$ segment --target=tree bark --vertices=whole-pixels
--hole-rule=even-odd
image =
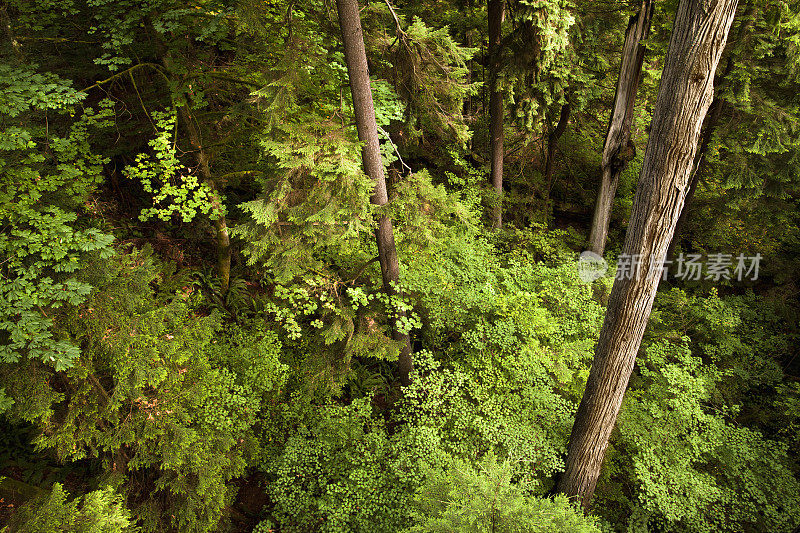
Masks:
[[[709,109],[708,116],[705,127],[703,131],[702,140],[696,156],[697,163],[694,166],[695,169],[692,176],[681,213],[679,217],[666,255],[667,261],[671,261],[674,257],[674,250],[687,217],[688,209],[696,191],[701,176],[705,173],[707,165],[706,154],[708,146],[712,138],[721,114],[723,103],[720,99],[715,97]]]
[[[208,155],[204,149],[200,131],[198,126],[194,121],[187,104],[179,107],[179,113],[188,133],[190,143],[195,152],[195,157],[204,183],[208,185],[212,191],[211,198],[212,208],[215,217],[213,221],[216,232],[217,266],[218,275],[220,279],[220,291],[223,297],[228,291],[230,282],[231,259],[232,254],[229,234],[220,194],[210,168],[210,163]]]
[[[504,115],[503,94],[498,85],[499,72],[501,67],[500,54],[500,48],[502,36],[502,25],[505,13],[505,0],[488,0],[488,25],[489,43],[488,50],[490,69],[490,98],[489,107],[490,121],[491,181],[497,196],[499,204],[494,207],[492,214],[492,227],[496,229],[502,227],[503,166],[504,162]]]
[[[25,59],[24,54],[20,45],[13,32],[10,18],[7,12],[7,6],[5,2],[1,2],[0,5],[0,22],[3,26],[4,32],[17,60],[21,62]]]
[[[661,267],[685,198],[703,121],[712,100],[714,75],[736,10],[737,0],[681,0],[676,17],[655,108],[650,135],[634,200],[631,218],[623,250],[626,258],[638,258],[641,270],[615,280],[584,395],[578,409],[569,444],[565,471],[559,481],[558,490],[570,496],[577,496],[584,508],[588,508],[600,473],[610,435],[616,420],[649,316],[661,276]]]
[[[381,156],[367,61],[360,18],[358,0],[336,0],[338,15],[343,37],[344,50],[352,96],[358,136],[363,145],[362,156],[365,173],[374,180],[375,186],[371,200],[374,205],[383,206],[388,203],[388,195]],[[381,215],[378,220],[378,226],[375,233],[377,242],[384,290],[390,296],[396,294],[399,281],[399,262],[395,245],[392,221],[388,216]],[[393,325],[393,338],[403,344],[398,363],[401,383],[407,386],[410,382],[410,374],[413,367],[409,335],[401,333],[398,329],[399,316]]]
[[[701,177],[705,174],[707,167],[706,152],[720,119],[725,102],[716,95],[708,112],[708,117],[704,126],[701,144],[695,159],[696,161],[695,168],[683,208],[675,229],[667,254],[667,260],[671,262],[674,258],[674,250],[680,237],[681,232],[688,215],[688,208],[692,201]],[[719,95],[719,88],[725,81],[733,69],[735,57],[743,53],[745,44],[744,36],[754,24],[754,5],[751,3],[746,6],[745,12],[741,15],[741,22],[734,37],[728,48],[736,48],[729,53],[725,67],[715,80],[715,85]]]
[[[548,144],[544,175],[546,180],[548,197],[552,186],[553,168],[553,164],[558,141],[566,130],[571,111],[571,106],[568,100],[561,108],[559,117],[559,121],[555,129],[548,134]]]
[[[229,289],[232,252],[229,232],[220,194],[210,169],[210,158],[204,147],[201,130],[198,124],[192,116],[189,106],[189,94],[184,94],[185,103],[178,107],[179,120],[183,123],[195,154],[195,158],[204,183],[208,185],[212,191],[211,198],[212,209],[216,218],[212,221],[216,231],[217,270],[220,281],[220,291],[223,298]],[[155,38],[155,42],[162,55],[162,63],[168,75],[174,72],[171,53],[160,38]]]
[[[631,131],[636,93],[640,82],[645,49],[641,42],[648,36],[653,13],[653,0],[642,0],[639,12],[631,17],[626,31],[619,76],[615,94],[614,103],[604,144],[601,165],[601,181],[598,193],[589,240],[589,250],[603,256],[607,237],[612,207],[620,176],[635,153],[635,148],[631,140]]]

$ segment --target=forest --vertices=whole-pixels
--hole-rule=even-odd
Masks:
[[[281,532],[448,533],[800,533],[800,0],[0,0],[0,532],[57,533]]]

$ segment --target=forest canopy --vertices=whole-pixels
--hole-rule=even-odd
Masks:
[[[487,532],[800,532],[800,73],[800,3],[796,0],[90,0],[0,0],[0,532]]]

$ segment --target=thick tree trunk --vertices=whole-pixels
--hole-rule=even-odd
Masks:
[[[185,105],[179,108],[179,113],[187,131],[203,181],[211,188],[212,192],[211,200],[214,217],[213,223],[216,231],[217,269],[220,280],[220,291],[223,296],[228,292],[230,281],[231,257],[232,256],[229,233],[219,191],[211,173],[209,157],[204,149],[199,128],[192,118],[189,108]]]
[[[559,121],[555,129],[548,134],[548,143],[545,167],[545,172],[544,174],[547,186],[547,193],[548,197],[552,187],[553,175],[553,165],[558,141],[566,130],[571,111],[571,106],[568,100],[561,108],[559,117]]]
[[[696,162],[690,183],[681,213],[679,217],[666,255],[667,261],[672,261],[674,257],[674,250],[680,235],[688,213],[688,208],[692,201],[699,183],[700,177],[705,173],[707,165],[706,155],[708,146],[712,138],[721,114],[723,103],[719,98],[715,98],[710,106],[705,127],[703,131],[702,140],[696,156]]]
[[[500,59],[500,47],[502,36],[501,30],[505,12],[505,0],[489,0],[488,7],[488,24],[489,44],[488,49],[490,69],[490,98],[489,107],[490,119],[491,181],[500,203],[492,211],[492,228],[498,228],[502,226],[503,169],[504,161],[504,117],[503,94],[498,87],[498,78],[501,64]]]
[[[589,505],[599,476],[611,432],[615,424],[661,277],[661,266],[685,199],[703,120],[713,98],[714,75],[736,10],[737,0],[680,0],[652,122],[651,132],[636,193],[623,251],[626,257],[640,265],[640,271],[618,277],[613,286],[589,377],[571,434],[565,471],[558,483],[558,491],[578,498],[585,508]]]
[[[374,180],[375,186],[371,200],[374,205],[382,206],[388,204],[388,195],[381,156],[367,61],[359,12],[358,0],[336,0],[337,10],[342,31],[345,56],[353,101],[357,129],[359,138],[363,144],[362,155],[365,173]],[[399,283],[399,263],[395,245],[392,222],[387,216],[380,216],[376,233],[384,290],[391,295],[397,293],[394,284]],[[393,329],[393,338],[403,344],[399,359],[399,368],[401,384],[409,385],[412,368],[410,337],[399,332],[395,322]]]
[[[635,154],[635,149],[630,139],[636,93],[640,82],[641,72],[645,51],[642,41],[648,36],[653,12],[653,0],[642,0],[639,12],[630,19],[626,32],[618,81],[615,95],[614,104],[604,145],[601,164],[601,181],[598,193],[589,240],[589,250],[602,256],[606,243],[612,206],[621,173]]]
[[[703,132],[701,144],[695,159],[696,163],[689,189],[667,253],[667,260],[671,262],[674,258],[674,251],[687,217],[689,208],[694,196],[701,177],[705,174],[707,166],[706,152],[720,119],[725,102],[716,96],[711,105]],[[752,2],[746,6],[745,12],[740,16],[741,22],[728,47],[734,49],[728,55],[725,67],[715,80],[716,91],[718,95],[721,87],[733,69],[735,56],[742,55],[746,42],[743,38],[752,26],[755,20],[753,16],[755,8]]]

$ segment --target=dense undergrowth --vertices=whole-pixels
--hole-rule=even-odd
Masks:
[[[363,14],[392,203],[379,209],[368,201],[373,185],[363,171],[331,2],[289,7],[271,2],[76,1],[30,3],[18,0],[0,3],[20,38],[0,61],[0,518],[8,532],[576,532],[791,532],[800,522],[800,411],[796,179],[796,129],[797,8],[765,2],[754,24],[761,60],[773,53],[789,66],[752,67],[744,57],[733,70],[748,90],[727,87],[734,112],[725,143],[713,144],[712,166],[678,251],[764,254],[762,278],[758,281],[662,282],[589,514],[554,492],[602,323],[643,150],[622,177],[609,242],[611,270],[593,284],[581,280],[576,260],[584,246],[604,125],[595,117],[608,111],[616,55],[602,47],[625,30],[619,9],[601,15],[565,0],[517,1],[514,22],[536,37],[538,59],[518,52],[505,79],[510,109],[506,226],[491,232],[486,216],[501,200],[488,188],[481,57],[475,46],[486,13],[458,2],[403,3],[397,22],[383,2],[370,2]],[[393,217],[402,284],[392,297],[383,291],[372,222],[381,213]],[[550,183],[542,174],[544,142],[568,96],[575,111]],[[399,315],[402,331],[411,335],[415,368],[411,385],[401,388],[395,367],[401,347],[390,331]],[[655,30],[641,92],[644,101],[655,93],[667,19]],[[223,218],[231,229],[233,266],[229,280],[218,274],[215,229]],[[749,97],[788,111],[753,134],[754,108]],[[635,139],[644,142],[651,103],[642,104]],[[202,176],[200,152],[209,154],[214,180]],[[192,116],[204,144],[195,144],[184,115]]]

